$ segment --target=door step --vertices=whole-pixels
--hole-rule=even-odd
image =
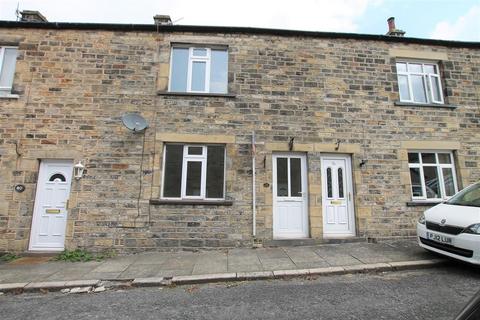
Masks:
[[[333,239],[310,239],[312,238],[304,239],[267,239],[263,240],[263,247],[283,247],[304,246],[309,246],[325,244],[333,244],[348,243],[363,242],[367,242],[367,239],[363,237],[349,237],[351,238]]]

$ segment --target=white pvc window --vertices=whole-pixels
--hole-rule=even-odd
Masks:
[[[408,158],[412,192],[412,199],[415,200],[441,201],[453,196],[458,190],[453,153],[445,151],[409,151]]]
[[[228,85],[228,53],[226,48],[211,48],[175,46],[172,49],[170,74],[169,91],[174,92],[211,93],[227,93]]]
[[[400,61],[396,63],[400,101],[405,102],[424,104],[431,103],[437,103],[442,104],[444,103],[438,65],[434,63],[430,63],[410,61]]]
[[[225,145],[195,145],[167,144],[165,147],[163,171],[162,197],[168,199],[224,199],[225,177]]]
[[[11,93],[13,83],[17,54],[17,47],[0,47],[0,95],[7,95]]]

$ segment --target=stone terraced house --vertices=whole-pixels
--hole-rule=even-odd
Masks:
[[[186,248],[220,248],[281,243],[282,238],[311,243],[341,239],[374,239],[415,236],[415,223],[422,211],[480,178],[480,43],[407,38],[391,22],[388,35],[374,35],[247,28],[172,25],[168,16],[157,16],[151,25],[75,23],[50,23],[37,12],[24,11],[21,21],[0,21],[0,251],[53,251],[78,248],[124,252]],[[148,126],[143,131],[143,118]]]

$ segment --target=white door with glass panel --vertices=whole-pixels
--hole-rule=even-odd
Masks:
[[[60,251],[64,249],[67,215],[67,204],[69,197],[73,166],[73,162],[69,160],[42,160],[40,166],[32,224],[30,240],[29,250],[48,251]]]
[[[273,234],[274,238],[304,238],[308,237],[308,208],[307,175],[306,155],[296,154],[277,154],[272,156],[273,160]]]
[[[325,238],[332,237],[346,237],[355,235],[355,226],[353,202],[353,189],[352,184],[351,161],[350,156],[344,155],[334,155],[330,156],[323,156],[321,161],[322,165],[322,186],[323,220],[323,233]]]

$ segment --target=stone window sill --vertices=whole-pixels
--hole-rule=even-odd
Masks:
[[[412,103],[399,101],[395,101],[394,104],[395,106],[414,107],[433,107],[440,108],[455,109],[459,107],[455,105],[446,104],[442,104],[422,103]]]
[[[0,94],[0,99],[19,99],[20,96],[17,94],[2,94],[1,96]]]
[[[187,200],[177,199],[179,200],[173,199],[152,199],[149,201],[151,205],[197,205],[218,206],[232,206],[234,201],[230,200]]]
[[[438,204],[442,203],[442,201],[409,201],[411,202],[407,202],[407,206],[409,207],[426,206],[434,206]]]
[[[237,96],[233,94],[229,94],[209,93],[203,93],[183,92],[175,92],[163,91],[159,91],[158,90],[157,95],[164,96],[181,96],[202,97],[217,97],[230,98],[234,98]]]

